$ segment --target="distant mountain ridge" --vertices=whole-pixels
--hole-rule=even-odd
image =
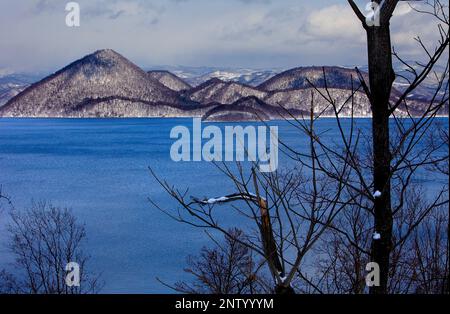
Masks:
[[[261,99],[265,97],[266,92],[250,86],[231,81],[230,83],[217,78],[213,78],[202,84],[185,92],[184,94],[189,100],[205,103],[215,102],[223,104],[230,104],[235,102],[244,97],[254,96]]]
[[[257,87],[266,91],[281,91],[299,89],[309,88],[313,87],[322,88],[326,87],[330,88],[349,89],[354,83],[355,89],[358,84],[359,78],[357,71],[353,69],[331,66],[321,67],[315,66],[309,67],[300,67],[289,70],[276,75]],[[365,79],[369,79],[366,73],[364,73]]]
[[[153,71],[169,71],[190,85],[194,87],[198,86],[212,79],[219,79],[223,81],[239,83],[255,87],[279,73],[283,72],[285,69],[259,69],[237,68],[213,67],[197,67],[175,66],[164,66],[162,67],[155,67],[150,69]]]
[[[7,103],[10,99],[17,95],[24,90],[33,83],[43,77],[43,75],[37,74],[10,73],[6,72],[6,73],[0,75],[0,107]]]
[[[0,116],[7,117],[201,117],[206,120],[269,120],[284,117],[308,115],[313,97],[315,112],[327,116],[334,116],[334,111],[324,96],[329,92],[339,107],[343,106],[340,116],[370,116],[369,102],[366,96],[359,88],[358,73],[353,69],[338,67],[305,67],[293,69],[272,75],[265,81],[256,86],[238,82],[235,78],[225,81],[219,78],[212,78],[194,87],[185,80],[168,71],[160,70],[145,71],[116,52],[108,49],[97,51],[70,64],[57,72],[26,88],[0,108]],[[415,114],[420,114],[425,104],[419,99],[409,99]],[[354,88],[354,108],[350,106],[348,100]],[[399,93],[395,88],[391,97],[396,97]],[[367,73],[362,74],[367,80]]]
[[[191,89],[193,87],[177,76],[172,73],[168,71],[162,70],[159,71],[148,71],[148,75],[153,78],[157,80],[162,84],[170,89],[178,92]]]

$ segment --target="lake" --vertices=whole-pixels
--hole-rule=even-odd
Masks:
[[[11,197],[15,207],[19,209],[29,207],[32,201],[46,200],[55,205],[71,208],[79,221],[85,223],[88,239],[85,250],[91,255],[90,265],[92,270],[101,272],[105,285],[103,293],[165,293],[171,291],[156,280],[156,276],[169,283],[189,278],[183,271],[188,254],[196,254],[202,246],[212,244],[203,231],[176,222],[152,206],[148,200],[149,197],[159,203],[170,207],[173,203],[151,176],[148,167],[152,167],[160,176],[182,188],[190,187],[191,194],[198,196],[218,196],[235,192],[230,184],[211,162],[173,162],[170,157],[170,147],[174,141],[169,138],[171,129],[177,125],[192,126],[192,119],[0,119],[0,183],[4,193]],[[308,139],[286,121],[269,123],[279,127],[279,136],[282,141],[299,149],[307,147]],[[6,216],[4,212],[0,218],[0,268],[12,259],[5,245],[6,239],[5,225]],[[333,119],[320,119],[317,124],[318,130],[325,131],[324,140],[331,141],[339,136]],[[279,169],[292,167],[293,161],[280,153]],[[444,178],[434,178],[424,175],[420,180],[432,186],[432,182],[446,182]],[[370,119],[358,119],[358,125],[364,129],[370,126]],[[243,227],[239,221],[228,217],[228,223]],[[436,119],[447,124],[449,119]]]

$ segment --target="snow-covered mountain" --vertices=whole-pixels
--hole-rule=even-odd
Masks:
[[[281,73],[264,82],[258,86],[261,90],[270,91],[310,88],[312,87],[323,88],[327,87],[332,88],[351,89],[352,84],[356,87],[359,81],[357,72],[355,69],[351,69],[340,67],[321,67],[316,66],[312,67],[301,67],[292,69]]]
[[[230,104],[235,102],[244,97],[254,96],[263,99],[267,93],[256,88],[233,81],[224,81],[217,78],[213,78],[202,84],[185,92],[184,95],[188,99],[202,103],[208,103],[215,102],[223,104]]]
[[[204,67],[169,66],[152,67],[153,70],[165,70],[171,72],[191,85],[195,87],[215,78],[223,81],[240,83],[255,87],[279,73],[283,71],[282,69],[259,69],[237,68]]]
[[[100,50],[74,62],[61,70],[32,85],[11,100],[7,104],[0,108],[0,115],[7,116],[45,117],[52,116],[56,117],[77,116],[139,116],[158,115],[171,109],[163,110],[164,107],[183,107],[178,93],[165,86],[119,54],[111,50]]]
[[[162,84],[172,90],[178,92],[191,89],[192,87],[182,79],[168,71],[162,70],[158,70],[160,71],[154,70],[156,71],[149,71],[148,74],[151,77],[157,80]]]
[[[0,107],[7,103],[9,100],[17,95],[33,83],[44,76],[37,74],[14,73],[11,71],[4,71],[0,71]]]
[[[5,98],[13,96],[4,106],[0,106],[0,116],[13,117],[202,117],[209,120],[234,120],[275,119],[292,115],[300,116],[309,114],[313,102],[315,112],[327,116],[334,116],[334,109],[326,97],[333,98],[341,116],[370,116],[370,107],[368,99],[361,89],[354,94],[354,107],[351,108],[349,100],[352,94],[352,88],[356,89],[359,85],[357,70],[346,67],[301,67],[278,73],[274,70],[260,71],[241,70],[228,71],[206,68],[173,68],[174,73],[162,69],[146,72],[113,50],[100,50],[72,63],[59,71],[28,87],[29,82],[13,81],[9,75],[7,81],[2,81],[8,94]],[[418,96],[410,95],[408,100],[411,106],[411,114],[420,114],[425,107],[428,94]],[[394,102],[401,92],[401,82],[397,82],[391,94]],[[405,114],[400,106],[398,114]],[[442,112],[448,114],[448,105]],[[362,72],[363,77],[367,80],[367,73]],[[431,91],[432,81],[426,81],[429,85]],[[187,82],[203,82],[198,85]],[[267,78],[262,82],[258,81],[263,77]]]
[[[435,65],[433,70],[413,92],[408,95],[408,99],[414,99],[427,100],[432,99],[435,95],[438,85],[446,70],[445,67],[439,65]],[[398,74],[397,79],[394,83],[394,87],[401,91],[405,91],[408,86],[410,82],[414,80],[414,76],[410,69],[406,66],[402,64],[398,64],[396,68],[396,73]],[[446,86],[448,83],[448,74],[441,87],[437,94],[438,98],[444,94]],[[422,67],[416,63],[410,62],[409,63],[413,69],[420,73]]]

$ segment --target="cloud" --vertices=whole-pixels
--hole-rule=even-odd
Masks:
[[[64,6],[60,0],[19,1],[3,0],[0,4],[0,37],[7,39],[0,42],[0,67],[48,67],[53,70],[97,49],[113,48],[141,66],[168,64],[257,67],[291,67],[310,64],[347,65],[363,64],[367,62],[365,32],[349,6],[340,0],[299,1],[295,0],[272,1],[258,0],[79,0],[81,8],[81,28],[66,28]],[[430,17],[415,12],[408,6],[402,4],[397,9],[392,20],[392,39],[395,47],[410,58],[414,58],[421,54],[413,37],[419,33],[430,42],[436,38],[437,30]]]
[[[135,17],[141,17],[151,15],[161,15],[165,10],[165,6],[158,1],[132,0],[98,0],[94,1],[90,0],[77,0],[76,2],[80,4],[82,14],[85,19],[103,17],[112,19],[116,19],[120,17],[130,16]],[[63,11],[67,2],[56,0],[40,0],[33,4],[32,9],[32,14],[56,14]],[[174,1],[187,1],[185,0],[171,0]]]
[[[425,57],[425,52],[414,38],[421,38],[430,51],[434,51],[434,46],[439,39],[438,20],[432,17],[431,15],[418,12],[412,8],[427,10],[431,9],[427,5],[418,3],[411,5],[402,2],[396,9],[393,16],[391,25],[392,33],[392,43],[396,50],[402,57],[412,59],[421,59]]]
[[[116,19],[120,17],[125,17],[142,18],[150,16],[154,19],[164,13],[166,7],[152,3],[154,2],[139,0],[102,0],[93,2],[91,1],[87,2],[82,6],[83,14],[87,17],[104,17],[112,19]]]
[[[306,33],[305,34],[318,41],[348,40],[360,42],[364,41],[364,32],[359,21],[356,17],[351,9],[348,5],[334,5],[312,12],[308,17],[306,22],[302,30]]]
[[[42,12],[52,10],[52,11],[55,10],[62,5],[66,5],[54,0],[38,0],[34,5],[33,10],[36,12]]]
[[[395,11],[393,15],[397,17],[409,14],[413,11],[413,9],[412,5],[408,3],[400,2],[397,6]]]

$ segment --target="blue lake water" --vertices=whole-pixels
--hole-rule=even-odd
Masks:
[[[210,162],[173,162],[170,157],[170,148],[173,142],[169,137],[170,131],[176,125],[192,126],[192,119],[0,119],[0,183],[5,193],[11,197],[16,208],[28,208],[32,201],[46,200],[55,205],[71,208],[79,221],[85,223],[88,239],[86,250],[91,256],[91,270],[102,272],[105,285],[103,293],[163,293],[171,291],[157,281],[156,276],[169,283],[188,278],[183,271],[187,254],[196,254],[200,248],[211,243],[201,230],[177,223],[153,207],[148,201],[149,197],[159,203],[170,207],[173,203],[151,176],[148,170],[149,165],[162,177],[182,188],[190,187],[191,193],[197,196],[215,196],[235,192],[230,183]],[[279,136],[282,141],[299,149],[307,147],[307,138],[287,122],[270,122],[279,126]],[[339,135],[332,119],[318,120],[317,127],[324,132],[324,140],[331,141]],[[0,268],[12,258],[5,247],[6,235],[4,224],[0,228]],[[280,153],[280,168],[292,167],[292,161]],[[358,124],[363,127],[370,126],[370,119],[359,119]],[[242,227],[241,222],[228,217],[230,223]],[[423,176],[424,182],[431,182],[436,179]],[[447,125],[449,120],[441,120]]]

